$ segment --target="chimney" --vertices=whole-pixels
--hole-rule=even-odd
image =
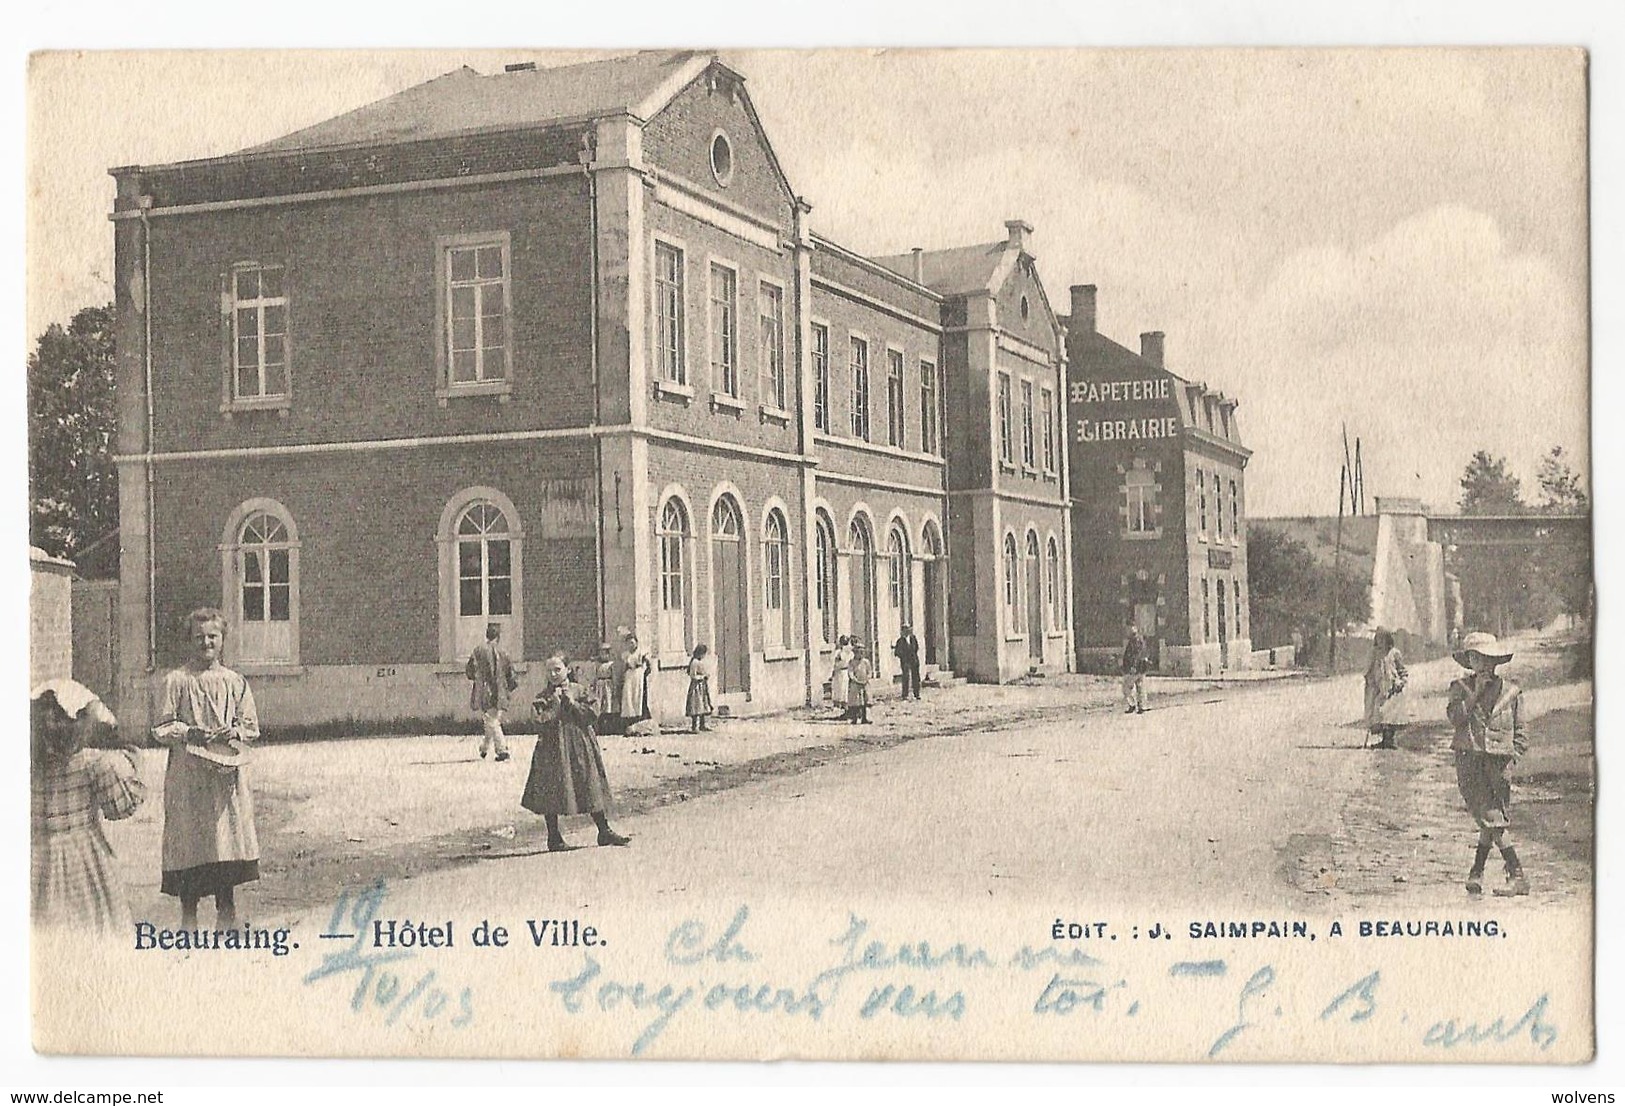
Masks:
[[[1008,246],[1018,250],[1026,250],[1027,244],[1026,237],[1034,231],[1032,225],[1020,219],[1006,221],[1005,225],[1008,233]]]
[[[1141,357],[1156,367],[1160,368],[1164,367],[1164,334],[1161,330],[1141,333]]]
[[[1096,300],[1097,286],[1091,285],[1075,285],[1070,287],[1072,329],[1080,333],[1094,333],[1097,329]]]
[[[511,63],[504,66],[504,71],[507,73],[526,72],[535,71],[537,67],[533,60],[528,62]]]
[[[923,260],[923,248],[916,247],[911,250],[912,256],[912,268],[913,280],[919,284],[923,284],[924,269]]]

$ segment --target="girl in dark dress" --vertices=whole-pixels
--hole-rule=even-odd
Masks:
[[[583,687],[572,679],[563,656],[555,654],[546,661],[547,687],[533,700],[533,710],[541,725],[521,806],[545,818],[550,851],[560,851],[570,848],[562,834],[558,819],[563,815],[590,814],[598,830],[598,845],[628,846],[629,838],[615,832],[607,821],[610,793],[600,747],[593,729],[596,720]]]

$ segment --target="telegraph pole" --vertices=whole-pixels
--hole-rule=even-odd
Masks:
[[[1331,587],[1328,658],[1330,675],[1336,675],[1339,605],[1339,595],[1341,579],[1341,559],[1343,524],[1345,509],[1345,490],[1349,493],[1348,498],[1352,505],[1354,489],[1351,485],[1352,474],[1349,456],[1346,422],[1343,427],[1344,464],[1340,470],[1338,512],[1335,535],[1333,572]]]

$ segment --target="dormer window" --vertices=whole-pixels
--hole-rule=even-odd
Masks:
[[[733,153],[730,141],[725,133],[719,130],[713,134],[710,145],[710,165],[714,178],[720,186],[727,187],[731,182],[734,170]]]

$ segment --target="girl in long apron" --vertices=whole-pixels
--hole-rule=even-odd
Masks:
[[[213,896],[219,928],[236,926],[235,886],[259,879],[259,856],[252,795],[246,766],[230,766],[199,754],[211,748],[244,749],[244,744],[258,739],[260,731],[253,696],[244,677],[219,663],[228,629],[224,616],[215,608],[201,608],[188,615],[188,626],[194,654],[190,663],[167,674],[154,739],[169,747],[164,789],[161,892],[181,899],[182,928],[196,927],[199,899]]]
[[[850,720],[851,712],[849,707],[850,695],[850,665],[853,658],[849,635],[841,635],[832,658],[831,692],[832,704],[840,713],[841,718]]]
[[[685,710],[691,721],[691,733],[709,730],[707,722],[714,710],[711,690],[716,669],[715,659],[710,656],[708,644],[700,643],[694,649],[688,669],[690,681],[686,699]]]

